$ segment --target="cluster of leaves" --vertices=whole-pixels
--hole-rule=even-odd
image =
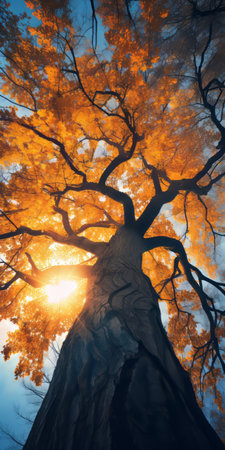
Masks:
[[[168,333],[182,362],[191,372],[196,386],[203,390],[209,388],[215,389],[225,368],[223,360],[224,324],[225,312],[222,303],[224,284],[210,279],[217,275],[215,252],[224,235],[223,219],[224,189],[223,185],[225,144],[224,113],[225,68],[221,57],[225,7],[223,1],[185,1],[143,0],[139,2],[124,0],[100,1],[97,9],[94,1],[87,1],[84,8],[73,2],[31,0],[26,3],[32,14],[32,21],[27,15],[15,16],[7,3],[1,0],[0,16],[5,25],[1,30],[1,97],[4,104],[0,117],[1,136],[0,145],[0,163],[2,168],[0,201],[1,213],[1,318],[10,320],[18,326],[10,336],[4,351],[6,360],[14,351],[22,355],[15,375],[31,374],[36,383],[40,384],[43,355],[56,334],[66,332],[83,303],[84,289],[82,284],[78,302],[69,301],[59,308],[48,307],[41,283],[34,281],[37,270],[32,258],[25,255],[28,251],[38,264],[39,272],[52,264],[82,264],[92,253],[96,258],[119,226],[128,225],[145,237],[146,247],[143,264],[144,271],[149,274],[161,300],[167,301],[169,318]],[[34,273],[28,276],[31,264]]]

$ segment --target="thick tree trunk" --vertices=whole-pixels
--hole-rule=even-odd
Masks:
[[[188,376],[177,359],[162,326],[156,295],[149,280],[141,271],[141,240],[134,233],[123,229],[110,241],[107,251],[95,265],[95,274],[89,285],[87,299],[84,309],[72,327],[62,348],[49,390],[37,416],[23,450],[177,450],[211,450],[224,449],[224,446],[203,415],[198,405]]]

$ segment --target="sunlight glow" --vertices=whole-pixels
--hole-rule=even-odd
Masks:
[[[47,295],[49,304],[50,303],[59,303],[63,301],[77,288],[77,284],[76,281],[74,281],[62,280],[54,284],[49,284],[45,287],[45,291]]]

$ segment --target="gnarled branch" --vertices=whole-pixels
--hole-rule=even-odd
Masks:
[[[6,239],[24,234],[27,234],[33,236],[44,236],[49,237],[55,241],[55,242],[67,245],[74,246],[97,255],[101,254],[107,244],[106,243],[96,242],[92,241],[87,238],[78,236],[74,233],[68,236],[63,236],[58,233],[54,231],[48,230],[34,230],[28,227],[24,226],[20,226],[17,230],[8,232],[6,233],[0,234],[0,240]]]
[[[28,260],[32,268],[32,275],[27,274],[16,269],[6,262],[2,260],[3,263],[13,271],[15,272],[15,276],[7,283],[3,286],[1,290],[6,289],[18,279],[22,279],[24,281],[28,284],[35,288],[40,288],[53,281],[58,278],[63,279],[74,279],[87,278],[91,276],[92,272],[92,266],[85,265],[81,264],[75,265],[62,265],[52,266],[43,270],[39,270],[35,264],[30,254],[27,253]]]
[[[113,200],[117,202],[122,204],[124,209],[124,221],[126,226],[133,226],[135,222],[134,207],[132,200],[129,195],[123,192],[120,192],[116,189],[110,186],[103,184],[91,182],[86,182],[79,185],[70,185],[66,186],[63,190],[59,191],[55,191],[49,192],[52,196],[63,196],[66,192],[71,191],[79,192],[84,191],[95,191],[107,196]]]
[[[212,342],[213,347],[216,353],[216,356],[220,362],[222,369],[225,374],[225,364],[221,355],[218,339],[216,335],[217,317],[217,312],[215,309],[215,317],[213,317],[212,308],[208,305],[208,301],[212,302],[212,299],[204,292],[201,281],[205,279],[198,268],[189,263],[185,250],[181,242],[177,239],[164,236],[159,236],[157,237],[147,238],[143,240],[143,252],[149,250],[159,247],[164,247],[174,252],[179,255],[179,258],[184,270],[187,279],[190,284],[197,294],[200,300],[203,309],[209,321],[210,331]],[[220,283],[212,282],[211,283],[221,291],[225,296],[225,290],[222,289]],[[199,280],[199,284],[195,279],[192,274],[193,269],[198,274]],[[210,279],[208,277],[207,281],[210,282]]]

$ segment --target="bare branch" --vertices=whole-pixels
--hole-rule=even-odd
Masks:
[[[173,189],[173,188],[172,184],[166,191],[162,191],[157,194],[153,197],[152,198],[141,215],[136,222],[135,229],[142,235],[146,234],[145,233],[158,215],[163,205],[172,201],[173,201],[179,192],[178,189]]]
[[[18,228],[16,225],[8,216],[1,208],[0,210],[2,215],[5,216],[6,220],[7,219],[17,230]]]
[[[110,186],[106,186],[105,184],[96,183],[92,182],[86,182],[79,185],[69,185],[65,187],[62,191],[52,191],[50,194],[54,196],[63,196],[66,192],[71,191],[79,192],[84,191],[89,191],[87,190],[99,192],[107,196],[117,202],[122,204],[124,209],[124,216],[125,225],[129,226],[133,226],[135,222],[134,210],[134,206],[132,200],[129,195],[123,192],[120,192],[114,188]]]
[[[162,191],[160,183],[160,179],[159,178],[160,174],[162,175],[161,171],[160,171],[154,166],[148,163],[145,158],[143,154],[141,154],[141,157],[145,167],[149,170],[151,171],[151,175],[154,185],[156,194],[160,194]],[[165,175],[163,178],[164,178],[167,176]]]
[[[184,213],[186,225],[186,228],[184,233],[182,237],[185,239],[189,231],[189,225],[187,213],[187,200],[188,192],[186,192],[184,198]]]
[[[28,227],[24,226],[20,226],[17,230],[1,234],[0,236],[0,240],[18,236],[23,234],[27,234],[33,236],[46,236],[52,238],[56,242],[67,245],[75,246],[84,250],[92,253],[97,255],[101,254],[103,250],[107,244],[99,242],[92,241],[87,238],[83,237],[78,237],[75,232],[69,236],[63,236],[53,231],[47,230],[34,230]]]
[[[83,181],[86,181],[86,174],[75,167],[72,160],[70,156],[66,151],[64,144],[57,139],[49,136],[41,132],[33,126],[29,124],[19,120],[14,119],[9,116],[7,117],[2,117],[1,116],[0,121],[3,121],[11,123],[15,123],[20,126],[26,129],[28,129],[41,138],[47,141],[52,143],[58,147],[61,154],[71,169],[75,173],[83,178]]]
[[[36,110],[27,106],[21,104],[12,100],[1,94],[0,93],[0,98],[2,98],[12,104],[16,106],[19,106],[20,108],[24,108],[28,110],[28,111],[35,112],[36,112]]]
[[[124,101],[118,92],[108,89],[104,91],[96,91],[92,99],[91,97],[85,88],[81,79],[80,73],[77,64],[76,56],[75,55],[74,50],[68,39],[66,37],[60,36],[66,43],[70,52],[73,66],[73,69],[63,69],[64,73],[65,72],[71,73],[75,75],[78,82],[81,90],[86,98],[90,103],[93,106],[99,110],[105,115],[109,117],[116,117],[123,121],[132,134],[136,134],[138,136],[136,132],[135,125],[132,117],[130,113],[127,108],[123,105]],[[119,105],[123,113],[123,115],[109,111],[105,108],[95,102],[95,96],[100,93],[106,96],[111,97],[115,97],[119,101]]]
[[[9,75],[1,66],[1,69],[0,69],[2,72],[7,78],[10,81],[16,86],[21,89],[28,93],[32,99],[34,106],[34,108],[26,107],[28,106],[21,105],[15,102],[14,103],[19,106],[22,107],[23,107],[33,112],[37,112],[37,107],[36,100],[31,90],[22,85],[19,84],[9,76]],[[6,97],[5,97],[8,101],[12,101]],[[4,98],[3,95],[2,97]]]
[[[99,181],[100,184],[105,184],[106,181],[110,174],[122,163],[131,159],[134,153],[137,143],[137,142],[141,140],[139,136],[135,133],[134,132],[132,139],[132,144],[129,151],[124,152],[126,151],[120,152],[120,154],[116,157],[115,157],[104,171]]]
[[[32,276],[38,276],[39,272],[39,270],[35,264],[31,256],[28,252],[25,252],[26,255],[29,263],[31,265],[32,271]]]
[[[94,0],[90,0],[92,11],[92,47],[95,52],[97,45],[97,36],[98,24],[96,16],[95,9]]]
[[[131,23],[132,23],[135,28],[135,23],[133,17],[132,17],[129,5],[129,0],[124,0],[125,6],[126,6],[127,14]]]
[[[225,153],[225,139],[223,139],[220,143],[220,147],[219,145],[220,150],[213,155],[213,156],[209,158],[203,168],[192,178],[193,182],[197,183],[200,179],[204,177],[213,166],[213,164],[220,160],[224,155]],[[200,190],[199,194],[205,190],[206,191],[210,189],[212,185],[216,183],[218,180],[224,176],[223,172],[220,176],[213,180],[211,180],[209,184],[205,187],[200,188]]]
[[[118,228],[119,227],[122,225],[122,222],[119,222],[114,219],[113,218],[109,213],[108,211],[107,211],[102,207],[93,203],[85,202],[85,206],[90,206],[93,208],[95,208],[102,212],[104,214],[108,220],[108,222],[112,224],[113,225]],[[61,198],[62,198],[73,203],[75,203],[75,201],[73,199],[62,195]],[[76,234],[79,234],[77,233],[79,232],[75,231]]]
[[[0,291],[3,290],[5,290],[9,288],[16,280],[20,278],[18,274],[16,274],[13,278],[4,284],[2,285],[0,285]],[[2,263],[5,264],[3,260],[1,258]]]
[[[4,426],[0,425],[0,429],[1,433],[8,437],[10,440],[22,448],[24,445],[24,441],[23,443],[17,439],[11,431],[7,430]]]
[[[222,367],[224,374],[225,372],[225,364],[221,355],[218,340],[216,333],[217,317],[213,318],[212,311],[208,304],[208,300],[213,301],[204,291],[201,284],[196,281],[192,274],[192,270],[195,270],[200,275],[199,279],[202,280],[202,275],[200,271],[188,262],[187,256],[184,248],[181,242],[173,238],[168,237],[164,236],[159,236],[157,237],[148,238],[143,240],[144,251],[150,250],[154,248],[160,247],[164,247],[178,254],[182,265],[184,269],[186,277],[188,281],[197,294],[200,300],[203,309],[209,321],[211,337],[214,349]],[[218,289],[225,295],[225,291],[221,291],[220,284],[216,283]]]
[[[69,73],[75,75],[79,83],[80,88],[84,95],[90,103],[93,106],[99,110],[107,116],[120,118],[122,121],[126,123],[126,118],[123,116],[117,113],[110,112],[106,109],[101,106],[94,101],[87,92],[82,82],[78,68],[74,50],[67,38],[63,37],[61,38],[64,39],[67,44],[70,51],[73,63],[73,69],[63,69],[64,72]],[[131,132],[133,129],[129,123],[129,128],[131,127],[132,129]]]
[[[215,154],[209,158],[203,169],[197,173],[193,178],[185,178],[178,180],[172,180],[163,173],[162,176],[169,184],[168,190],[161,192],[159,182],[160,172],[155,167],[150,165],[146,161],[146,167],[152,170],[155,174],[155,181],[153,180],[156,192],[155,196],[150,201],[141,215],[136,222],[136,228],[138,232],[144,235],[159,213],[163,205],[174,200],[181,191],[191,192],[195,193],[199,196],[208,194],[213,185],[225,176],[225,172],[223,172],[214,178],[207,184],[203,186],[199,186],[197,182],[206,175],[214,163],[215,163],[223,157],[225,153],[225,139],[219,146],[220,150]]]
[[[16,269],[6,262],[2,260],[3,263],[16,273],[12,280],[4,285],[4,290],[6,285],[8,287],[19,278],[26,282],[28,284],[35,288],[40,288],[54,280],[59,277],[65,279],[73,279],[88,278],[92,273],[92,266],[88,266],[83,264],[79,265],[62,265],[52,266],[43,270],[39,270],[33,261],[31,256],[28,253],[28,258],[30,263],[32,267],[32,276],[31,276]]]
[[[112,221],[100,221],[98,222],[94,222],[85,224],[80,227],[76,230],[76,234],[79,234],[90,228],[95,228],[93,227],[102,228],[109,228],[116,225],[111,222]]]
[[[198,195],[198,199],[203,206],[205,210],[205,220],[209,226],[211,231],[213,235],[214,249],[214,254],[215,256],[216,246],[216,241],[215,236],[216,232],[215,234],[213,227],[211,223],[208,219],[208,209],[205,203],[202,198]]]
[[[225,129],[222,125],[216,114],[215,103],[214,105],[210,104],[207,98],[207,95],[209,90],[210,84],[208,83],[205,88],[204,86],[203,88],[202,75],[202,70],[205,59],[205,56],[210,45],[212,41],[212,22],[210,25],[208,37],[207,41],[201,55],[201,57],[199,65],[197,67],[196,56],[194,59],[195,68],[195,72],[198,84],[198,86],[202,101],[205,108],[209,111],[211,118],[212,121],[217,128],[220,132],[223,138],[225,137]],[[212,79],[211,82],[213,81]]]
[[[68,235],[74,234],[70,224],[68,215],[67,211],[66,211],[58,206],[55,206],[54,209],[54,211],[60,214],[61,214],[64,228]]]
[[[140,136],[135,133],[127,135],[123,142],[117,142],[108,137],[104,134],[100,137],[96,137],[88,135],[81,126],[82,131],[83,131],[85,136],[84,140],[95,141],[99,142],[102,141],[118,149],[118,156],[115,157],[106,168],[102,174],[99,181],[100,184],[105,184],[108,178],[113,171],[121,164],[131,159],[134,153],[137,143],[144,139],[144,135]],[[132,135],[132,143],[129,150],[126,150],[125,147],[128,141]]]
[[[120,222],[119,222],[112,218],[112,217],[104,208],[94,204],[90,204],[92,207],[97,209],[103,212],[103,213],[106,217],[108,220],[108,222],[117,227],[119,227],[123,224]],[[88,205],[88,203],[85,204]]]

